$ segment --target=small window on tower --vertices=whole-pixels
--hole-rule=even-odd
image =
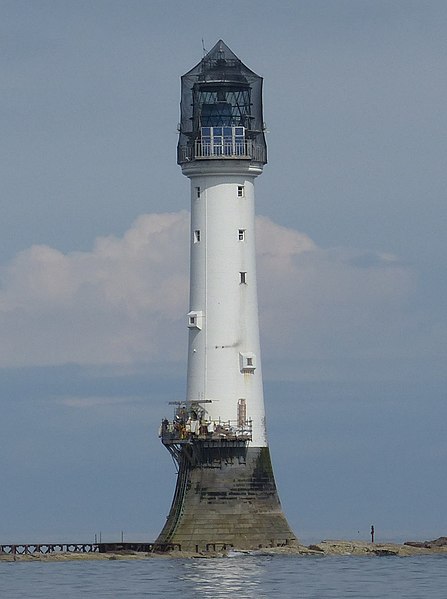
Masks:
[[[192,329],[196,329],[200,330],[202,327],[203,318],[203,314],[202,311],[192,311],[188,313],[188,328]]]
[[[195,230],[194,233],[194,243],[196,243],[200,242],[201,235],[200,234],[200,230]]]
[[[239,354],[240,364],[240,369],[242,373],[246,373],[253,374],[256,368],[256,355],[251,352],[244,352]]]
[[[245,239],[245,230],[243,229],[239,229],[238,232],[238,237],[239,241],[244,241]]]
[[[246,284],[247,282],[247,273],[245,272],[240,272],[240,284]]]
[[[201,188],[199,187],[197,187],[195,188],[196,192],[196,198],[200,198],[201,196]]]
[[[238,198],[239,197],[244,197],[244,186],[238,186],[237,191]]]

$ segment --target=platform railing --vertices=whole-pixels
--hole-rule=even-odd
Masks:
[[[170,421],[163,419],[161,425],[159,434],[164,445],[173,443],[190,442],[194,440],[235,441],[252,441],[252,420],[247,420],[242,423],[236,420],[209,420],[205,421],[193,420],[184,421],[177,419]]]
[[[208,143],[204,143],[200,140],[196,140],[194,144],[178,146],[178,162],[181,164],[197,160],[233,159],[251,160],[262,163],[266,163],[266,151],[264,146],[256,143],[252,140],[246,140],[238,142],[225,143],[221,145]]]

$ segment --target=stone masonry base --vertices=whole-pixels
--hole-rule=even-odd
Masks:
[[[297,544],[297,540],[290,528],[282,511],[276,488],[268,447],[256,448],[201,445],[197,444],[193,453],[190,447],[183,447],[179,459],[179,470],[173,502],[165,525],[155,543],[177,543],[183,551],[203,551],[230,548],[246,550]]]

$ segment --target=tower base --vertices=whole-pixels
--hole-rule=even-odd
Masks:
[[[248,549],[296,544],[297,540],[290,528],[282,511],[276,488],[268,447],[246,447],[245,443],[226,441],[196,441],[176,447],[175,453],[168,447],[180,464],[174,497],[166,523],[156,541],[156,545],[177,544],[182,550],[191,551],[219,550],[223,548]]]

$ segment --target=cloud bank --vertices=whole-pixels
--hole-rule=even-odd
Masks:
[[[179,323],[185,311],[188,280],[188,262],[185,250],[189,226],[187,212],[174,214],[154,214],[140,216],[122,238],[108,237],[98,238],[92,251],[64,254],[48,246],[34,246],[18,254],[2,273],[2,284],[0,296],[0,334],[3,341],[0,350],[0,364],[6,366],[58,364],[72,362],[80,364],[110,364],[178,358],[180,354],[178,344],[182,327]]]
[[[169,214],[146,214],[139,217],[122,238],[111,236],[98,238],[91,252],[64,253],[45,245],[34,246],[19,253],[0,273],[0,367],[61,364],[102,365],[141,363],[168,364],[185,360],[187,335],[184,316],[188,308],[188,256],[189,214],[183,211]],[[265,361],[282,359],[284,363],[330,357],[345,352],[347,356],[362,353],[366,356],[398,346],[400,334],[409,324],[408,306],[414,284],[413,272],[392,255],[362,252],[345,248],[322,249],[305,234],[279,225],[265,217],[257,217],[258,273],[261,323]]]

